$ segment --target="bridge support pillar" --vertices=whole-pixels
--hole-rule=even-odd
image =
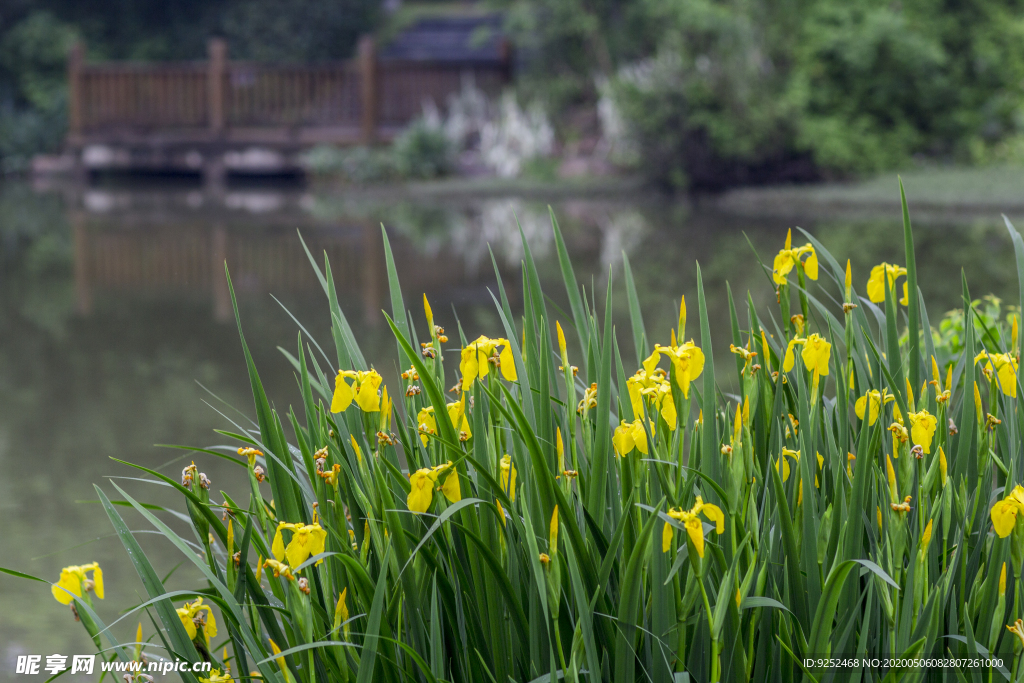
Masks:
[[[80,209],[74,209],[71,213],[71,221],[74,251],[74,272],[76,311],[78,315],[85,317],[92,313],[93,305],[90,265],[90,252],[88,231],[85,224],[84,214]]]
[[[212,38],[208,44],[208,113],[210,130],[216,136],[221,134],[225,126],[224,88],[227,71],[227,44],[223,38]]]
[[[204,161],[202,171],[203,183],[205,191],[215,197],[220,197],[225,193],[227,182],[227,170],[225,166],[222,153],[211,153]]]
[[[376,140],[378,108],[378,85],[376,48],[374,38],[370,36],[363,36],[358,42],[358,59],[361,84],[361,103],[362,107],[361,126],[362,140],[365,145],[373,144]]]

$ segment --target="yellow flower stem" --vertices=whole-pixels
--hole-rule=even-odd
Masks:
[[[555,641],[559,660],[560,667],[563,673],[568,671],[561,641],[558,620],[557,616],[552,615],[552,635]]]
[[[940,446],[945,452],[949,453],[948,426],[946,418],[946,402],[938,404],[936,412],[937,416],[937,434],[936,436]],[[937,454],[938,447],[933,451]]]
[[[843,378],[848,382],[854,369],[852,353],[854,340],[853,309],[845,311],[844,315],[845,321],[844,335],[845,347],[844,351],[845,355],[844,372]],[[849,382],[848,392],[851,392],[853,388],[853,382]]]
[[[944,515],[943,519],[942,536],[943,551],[942,556],[942,572],[945,573],[947,566],[948,546],[948,542],[945,531],[945,530],[948,525]],[[943,490],[942,496],[946,495],[944,490]]]
[[[583,443],[585,453],[593,453],[593,430],[584,423],[581,429],[584,445]],[[574,468],[576,468],[577,463],[575,459],[575,450],[574,452]],[[583,412],[589,415],[589,414],[585,407]],[[603,389],[598,386],[598,393]]]
[[[700,572],[697,579],[708,620],[709,632],[712,642],[712,657],[711,664],[712,666],[710,679],[711,683],[718,683],[720,666],[719,659],[719,644],[714,634],[714,626],[713,613],[711,609],[705,588],[703,584],[703,572]],[[726,596],[720,594],[719,599],[727,599]]]
[[[810,334],[810,323],[808,299],[807,298],[805,276],[803,263],[798,261],[796,268],[797,272],[799,288],[799,298],[801,306],[801,311],[805,322],[804,337]]]
[[[928,512],[925,508],[924,476],[922,469],[922,460],[915,458],[916,473],[916,477],[918,485],[917,494],[917,500],[919,508],[917,516],[919,529],[918,534],[919,539],[924,532],[927,513]]]
[[[670,481],[674,481],[675,487],[674,491],[678,492],[683,484],[685,474],[687,470],[684,470],[686,445],[688,437],[688,419],[691,403],[689,398],[681,399],[680,404],[677,404],[677,428],[674,435],[674,444],[675,460],[678,466],[675,469],[675,480],[670,476]]]
[[[778,286],[778,292],[781,315],[784,326],[784,329],[787,339],[793,335],[792,324],[790,317],[790,310],[789,291],[788,284],[783,284]],[[785,346],[785,340],[782,340],[783,346]]]
[[[573,407],[577,405],[575,385],[571,366],[563,362],[563,367],[565,379],[568,411],[568,442],[572,465],[572,469],[579,472],[578,457],[576,445],[576,420],[577,414]],[[566,480],[567,499],[571,483]]]
[[[262,497],[253,467],[248,467],[248,474],[253,498],[256,502],[257,514],[257,519],[260,527],[266,532],[270,527],[270,523],[268,519]]]

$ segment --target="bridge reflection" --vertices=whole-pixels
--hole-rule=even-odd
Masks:
[[[198,299],[208,302],[215,320],[231,320],[230,299],[224,276],[225,261],[240,299],[270,293],[281,295],[319,295],[322,288],[295,231],[299,231],[321,268],[325,252],[330,260],[337,289],[347,314],[373,327],[384,323],[380,309],[390,307],[380,224],[385,224],[407,302],[425,292],[440,303],[492,304],[487,289],[495,284],[492,253],[513,306],[521,296],[522,231],[537,260],[555,262],[553,237],[547,203],[507,198],[444,200],[374,191],[321,195],[298,190],[256,188],[215,193],[189,188],[179,190],[111,189],[66,190],[73,235],[76,300],[79,314],[90,315],[99,300],[126,301],[132,297]],[[619,267],[623,250],[629,254],[650,230],[645,214],[622,202],[587,199],[560,202],[556,210],[579,276],[604,281],[610,267]],[[550,274],[560,281],[556,268]]]
[[[387,277],[379,217],[374,210],[318,211],[313,197],[298,193],[250,191],[230,193],[212,202],[210,196],[191,192],[167,193],[90,190],[73,197],[70,218],[73,233],[76,304],[79,315],[91,315],[99,298],[172,297],[208,300],[214,319],[227,322],[233,316],[224,268],[226,262],[239,298],[262,294],[317,294],[323,290],[295,231],[299,233],[322,269],[324,253],[329,259],[341,301],[360,307],[347,313],[374,327],[384,322],[380,309],[390,307],[387,297]],[[445,298],[459,298],[458,291],[479,290],[494,282],[493,271],[461,258],[448,246],[426,249],[398,229],[389,228],[389,237],[396,265],[407,293],[439,293]],[[502,277],[510,283],[518,282],[518,268],[502,268]]]

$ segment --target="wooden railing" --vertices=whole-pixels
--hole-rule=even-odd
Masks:
[[[360,74],[357,66],[347,63],[328,64],[311,66],[276,66],[251,63],[231,63],[224,84],[227,126],[306,126],[359,125],[362,106],[360,99]]]
[[[212,141],[240,130],[283,129],[296,133],[310,130],[347,132],[339,137],[371,143],[379,134],[404,126],[421,114],[424,100],[440,104],[461,88],[466,76],[471,75],[477,86],[492,93],[509,79],[509,61],[490,63],[427,62],[408,60],[378,60],[373,39],[365,36],[360,42],[357,58],[347,61],[306,65],[285,65],[227,60],[227,46],[220,38],[210,41],[208,62],[146,64],[138,63],[85,63],[83,46],[76,46],[69,59],[69,141],[73,146],[106,136],[151,135],[166,131]]]
[[[185,126],[200,127],[206,125],[209,116],[206,69],[204,65],[181,64],[163,69],[158,73],[149,73],[145,67],[123,66],[116,70],[96,69],[83,69],[80,77],[80,120],[90,129],[112,126]]]

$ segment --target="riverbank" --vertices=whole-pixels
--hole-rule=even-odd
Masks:
[[[837,214],[870,216],[887,215],[900,210],[898,179],[902,177],[911,211],[919,218],[966,218],[1004,213],[1024,216],[1024,166],[972,167],[951,166],[920,168],[882,173],[875,177],[857,181],[794,185],[740,188],[713,195],[703,195],[692,198],[694,204],[732,214],[781,217],[833,216]],[[458,177],[429,181],[356,185],[314,180],[311,187],[340,197],[430,199],[491,198],[512,196],[535,200],[581,198],[635,199],[639,195],[670,201],[671,197],[649,189],[639,177],[605,176],[546,180],[528,178],[506,179],[491,177],[462,178]]]
[[[912,169],[904,172],[888,172],[870,179],[852,182],[736,189],[715,197],[698,200],[726,212],[744,215],[774,216],[843,215],[878,215],[900,210],[898,178],[902,178],[912,215],[921,219],[988,217],[999,214],[1024,215],[1024,166],[961,167],[953,166]]]
[[[383,197],[403,199],[473,198],[518,197],[526,199],[609,198],[620,199],[634,197],[639,193],[652,193],[639,178],[618,176],[584,177],[565,179],[551,179],[519,178],[507,179],[489,176],[485,177],[450,177],[437,180],[371,184],[362,185],[314,180],[310,185],[311,189],[343,197],[358,195],[361,199]]]

